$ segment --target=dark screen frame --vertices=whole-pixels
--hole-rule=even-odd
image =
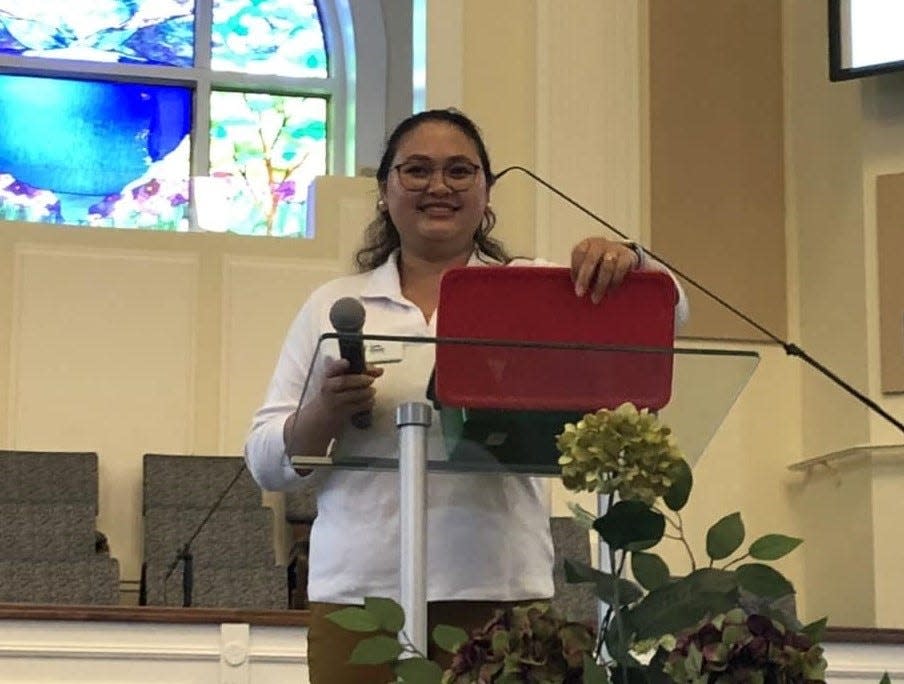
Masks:
[[[844,67],[842,63],[842,22],[841,18],[842,0],[828,0],[828,30],[829,62],[829,79],[834,82],[850,80],[858,78],[900,71],[904,71],[904,60],[860,67]]]

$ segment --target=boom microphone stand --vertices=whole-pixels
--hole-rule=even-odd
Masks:
[[[183,566],[182,586],[183,598],[182,607],[188,607],[192,606],[193,576],[193,556],[191,552],[191,546],[194,541],[203,530],[212,516],[219,508],[225,498],[247,468],[247,464],[243,462],[233,478],[220,494],[218,498],[208,510],[205,516],[197,526],[190,538],[179,548],[163,580],[163,588],[164,604],[167,604],[166,591],[167,583],[181,562]]]
[[[887,421],[904,434],[904,425],[885,410],[877,403],[859,391],[796,344],[786,341],[706,287],[674,266],[656,253],[644,248],[645,252],[702,293],[782,347],[787,355],[801,359]],[[511,171],[520,171],[570,204],[599,224],[604,226],[624,240],[631,241],[628,236],[611,224],[533,172],[522,166],[514,165],[506,168],[495,175],[495,181]]]

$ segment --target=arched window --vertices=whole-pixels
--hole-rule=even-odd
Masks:
[[[0,220],[179,231],[203,230],[258,235],[307,235],[305,203],[307,186],[316,174],[354,172],[354,89],[355,42],[348,0],[0,0]]]

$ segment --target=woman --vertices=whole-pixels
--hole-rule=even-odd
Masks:
[[[413,375],[370,368],[364,375],[346,374],[347,361],[324,358],[307,379],[319,335],[333,330],[328,318],[329,307],[342,296],[359,297],[367,311],[365,333],[434,337],[440,278],[447,269],[469,265],[514,263],[500,243],[489,236],[496,220],[488,201],[494,179],[485,145],[474,123],[456,110],[431,110],[404,120],[389,137],[377,174],[379,197],[376,220],[368,227],[364,246],[356,256],[359,274],[331,281],[314,292],[291,326],[263,407],[256,413],[246,447],[246,459],[253,476],[265,489],[290,489],[311,481],[318,486],[318,515],[311,534],[308,594],[312,603],[307,655],[312,683],[385,682],[393,678],[388,669],[345,665],[358,636],[341,630],[324,617],[343,605],[360,603],[366,595],[398,597],[398,474],[339,470],[302,476],[292,470],[287,454],[324,454],[333,438],[365,453],[382,454],[393,448],[396,437],[390,411],[402,401],[423,401],[428,364]],[[438,475],[428,475],[428,592],[430,624],[448,623],[471,627],[483,625],[499,604],[551,597],[553,590],[548,498],[544,481],[526,476]],[[587,238],[573,248],[571,270],[576,296],[589,296],[597,303],[609,288],[617,287],[631,268],[662,268],[633,246],[600,238]],[[351,415],[372,411],[375,424],[366,431],[348,426]],[[297,407],[306,380],[310,380],[301,407]],[[682,297],[679,319],[686,306]]]

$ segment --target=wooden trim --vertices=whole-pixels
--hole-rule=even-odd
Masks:
[[[904,644],[904,629],[873,628],[857,627],[827,627],[823,642],[837,643],[841,642],[852,643],[887,644]]]
[[[257,626],[307,627],[309,620],[309,612],[304,610],[260,611],[205,608],[108,606],[71,606],[32,604],[0,604],[0,620],[47,620],[70,621],[164,623],[173,624],[203,624],[244,623]]]
[[[258,626],[306,627],[309,623],[309,610],[264,611],[199,608],[140,607],[118,606],[72,606],[29,604],[0,604],[0,620],[20,620],[163,623],[174,624],[207,624],[242,623]],[[904,629],[867,628],[861,627],[827,627],[824,642],[841,643],[904,644]]]

